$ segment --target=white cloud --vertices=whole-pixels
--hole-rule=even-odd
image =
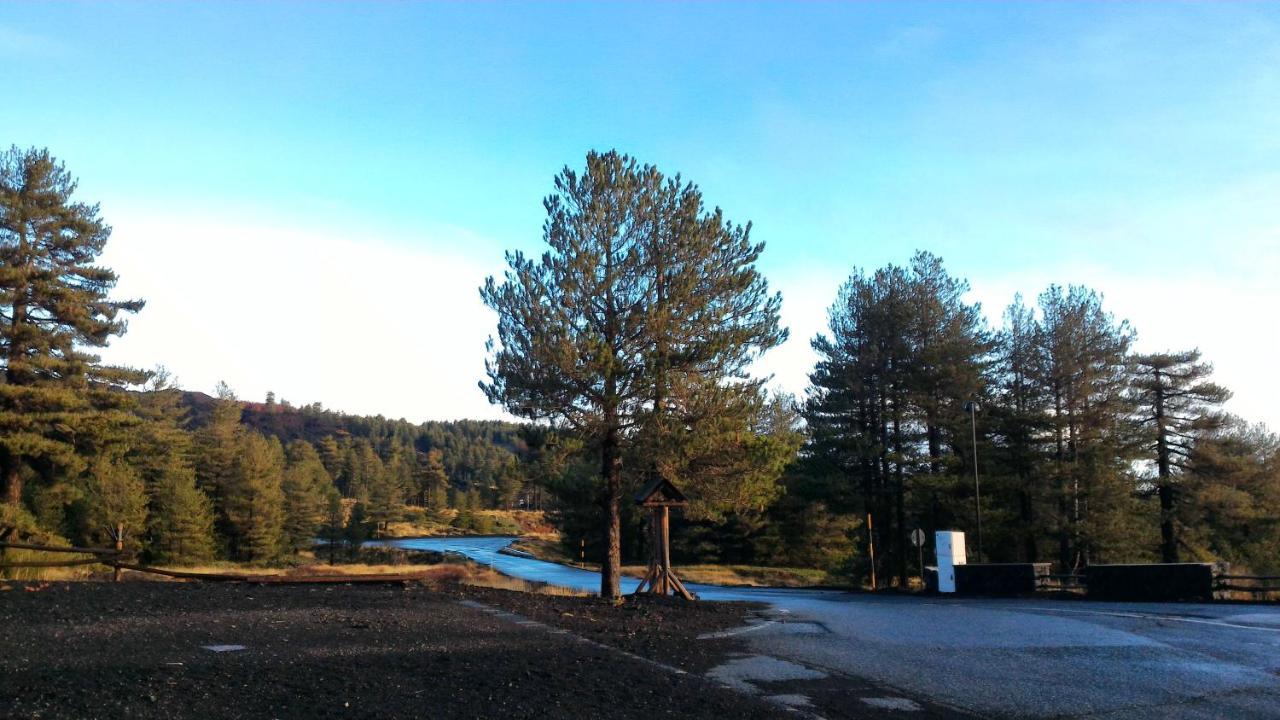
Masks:
[[[243,398],[259,400],[270,390],[296,404],[319,401],[336,410],[417,420],[502,417],[475,386],[483,376],[484,341],[494,331],[495,317],[478,298],[477,288],[485,276],[502,272],[502,259],[478,260],[493,245],[458,228],[434,228],[409,236],[376,231],[365,239],[356,231],[298,229],[256,219],[233,221],[117,209],[111,213],[115,231],[102,261],[121,275],[118,297],[143,296],[149,304],[105,355],[109,360],[145,367],[166,364],[188,389],[210,391],[218,380],[226,380]],[[1270,368],[1280,348],[1270,315],[1280,307],[1280,291],[1270,281],[1277,258],[1264,251],[1255,257],[1254,270],[1232,278],[1219,275],[1143,276],[1097,267],[1040,269],[972,277],[971,299],[981,301],[993,327],[1016,291],[1031,301],[1050,282],[1085,284],[1104,293],[1106,308],[1138,328],[1140,351],[1199,347],[1216,368],[1216,379],[1236,392],[1227,409],[1280,428],[1280,375]],[[782,320],[792,333],[787,343],[767,354],[753,369],[760,375],[773,374],[775,386],[802,397],[815,359],[808,342],[826,328],[826,312],[849,268],[823,267],[770,279],[784,295]]]
[[[997,274],[971,278],[973,289],[967,299],[981,302],[992,328],[1000,326],[1002,313],[1019,291],[1029,305],[1050,282],[1083,284],[1104,294],[1104,307],[1120,319],[1128,319],[1138,332],[1136,350],[1146,352],[1200,348],[1205,360],[1215,365],[1215,380],[1235,392],[1226,409],[1252,422],[1262,421],[1280,430],[1280,374],[1274,371],[1275,358],[1280,357],[1280,336],[1275,331],[1273,314],[1280,309],[1280,288],[1271,281],[1277,264],[1273,253],[1255,255],[1255,270],[1235,277],[1190,273],[1179,276],[1146,276],[1093,267],[1060,268]],[[807,376],[817,358],[808,343],[815,334],[826,331],[826,313],[844,276],[826,268],[777,282],[784,294],[783,320],[792,330],[788,342],[768,355],[756,366],[759,373],[775,375],[775,385],[802,398],[808,383]]]
[[[970,297],[981,301],[993,325],[998,326],[1004,309],[1019,290],[1029,305],[1050,282],[1083,284],[1104,294],[1103,307],[1120,319],[1128,319],[1137,332],[1136,351],[1144,352],[1200,348],[1204,359],[1215,366],[1214,380],[1235,392],[1225,408],[1251,422],[1265,421],[1270,427],[1280,429],[1280,376],[1273,368],[1280,346],[1271,315],[1280,305],[1280,290],[1259,272],[1233,278],[1189,272],[1180,276],[1144,276],[1097,268],[1076,268],[1024,273],[1020,275],[975,279]]]
[[[114,232],[102,259],[121,276],[117,297],[144,297],[149,305],[130,321],[129,332],[104,354],[111,361],[146,367],[164,363],[186,388],[209,392],[218,380],[226,380],[243,399],[261,400],[269,389],[295,404],[319,401],[331,409],[415,420],[500,417],[475,384],[483,377],[483,347],[496,322],[476,292],[486,275],[501,271],[501,257],[489,266],[466,256],[477,240],[466,231],[448,228],[430,231],[430,237],[389,238],[291,228],[254,221],[241,222],[116,211],[112,213]],[[427,246],[457,248],[447,252],[428,251]]]

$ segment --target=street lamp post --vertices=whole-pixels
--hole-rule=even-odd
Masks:
[[[976,433],[976,413],[979,409],[978,403],[974,401],[967,401],[963,409],[971,415],[971,425],[973,456],[973,464],[975,488],[975,509],[977,544],[977,551],[976,556],[980,562],[982,559],[982,532],[981,517],[980,484],[978,472],[978,463]]]

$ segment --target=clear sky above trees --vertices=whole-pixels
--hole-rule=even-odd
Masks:
[[[121,275],[120,295],[152,301],[108,358],[146,364],[163,357],[186,386],[206,390],[222,377],[254,399],[272,388],[284,399],[415,419],[493,415],[479,390],[485,336],[493,321],[474,291],[480,279],[501,269],[503,248],[537,248],[544,196],[556,170],[592,149],[618,149],[697,182],[731,217],[755,222],[755,238],[769,243],[760,268],[784,295],[783,318],[793,336],[761,366],[798,393],[813,359],[807,340],[825,324],[824,310],[853,265],[877,267],[924,248],[940,255],[995,317],[1019,290],[1030,298],[1051,282],[1085,284],[1105,292],[1107,309],[1134,322],[1143,352],[1199,346],[1235,396],[1228,409],[1278,426],[1275,334],[1255,331],[1256,318],[1278,307],[1280,138],[1280,7],[1258,4],[851,4],[415,5],[17,4],[0,9],[0,73],[14,111],[0,116],[0,143],[49,148],[70,166],[116,230],[104,261]],[[333,382],[334,376],[372,368],[353,348],[385,360],[359,382]],[[245,323],[265,302],[276,311]]]

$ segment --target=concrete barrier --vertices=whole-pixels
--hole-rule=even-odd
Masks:
[[[1040,583],[1040,579],[1048,576],[1050,568],[1049,563],[986,563],[961,565],[955,566],[957,592],[966,595],[1010,596],[1029,595],[1035,592]]]
[[[1146,601],[1195,600],[1212,600],[1214,580],[1212,564],[1204,563],[1175,563],[1171,564],[1134,564],[1092,565],[1085,568],[1086,594],[1090,599]]]

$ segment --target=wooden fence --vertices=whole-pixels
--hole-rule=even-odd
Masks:
[[[237,573],[200,573],[171,570],[146,566],[131,562],[132,556],[124,550],[115,549],[55,546],[8,542],[0,542],[0,549],[15,549],[67,554],[93,555],[92,557],[61,560],[11,561],[0,558],[0,570],[12,568],[42,568],[71,567],[98,564],[113,568],[113,579],[119,582],[122,569],[178,579],[225,582],[241,582],[259,584],[315,584],[320,583],[347,584],[405,583],[432,580],[435,576],[431,573],[406,573],[355,575],[322,574],[304,575],[280,575]]]
[[[1270,599],[1272,595],[1280,596],[1280,576],[1242,575],[1221,574],[1216,577],[1215,590],[1222,592],[1249,593],[1253,599]]]

